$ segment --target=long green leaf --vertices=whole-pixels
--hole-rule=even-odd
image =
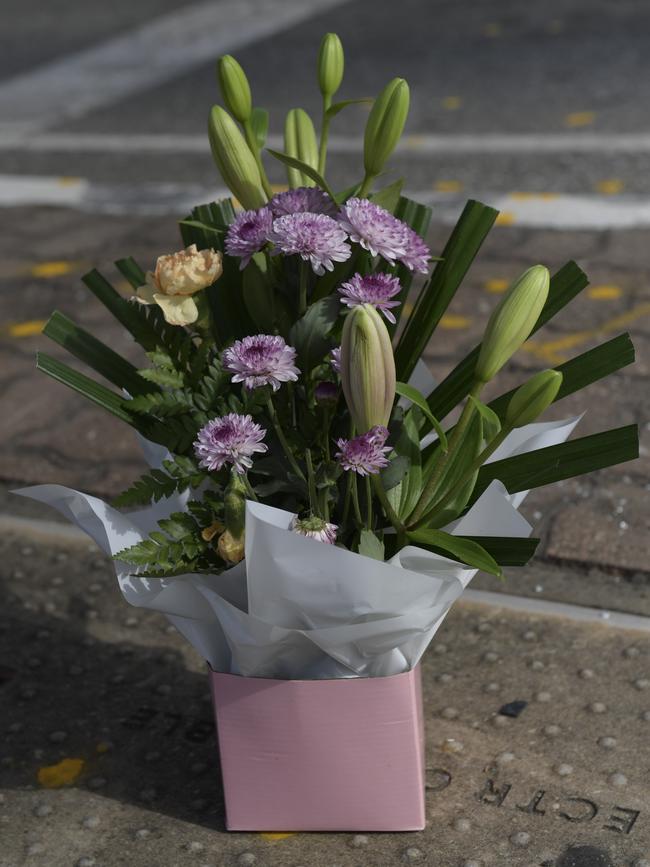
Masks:
[[[440,320],[447,309],[496,218],[498,211],[477,201],[469,200],[466,205],[442,253],[441,259],[436,266],[430,281],[421,290],[407,324],[398,342],[395,353],[398,379],[408,380]],[[434,415],[440,416],[434,409]]]
[[[467,537],[455,536],[440,530],[424,529],[407,533],[410,541],[427,549],[447,556],[451,555],[451,559],[457,560],[462,563],[500,577],[503,572],[496,561],[480,543]]]
[[[116,267],[120,272],[129,282],[135,290],[144,284],[146,279],[146,274],[132,257],[129,257],[115,261]]]
[[[83,276],[82,280],[94,295],[131,334],[138,343],[147,351],[153,351],[161,342],[159,331],[153,326],[153,317],[148,316],[145,308],[122,297],[113,287],[97,270],[93,269],[92,271]]]
[[[442,419],[468,394],[471,388],[475,366],[480,352],[480,343],[468,354],[434,390],[428,400],[430,409],[437,418]],[[569,262],[555,274],[551,280],[549,295],[533,333],[537,331],[576,296],[588,283],[587,277],[575,262]]]
[[[541,539],[535,538],[507,537],[475,536],[464,537],[480,544],[494,559],[500,566],[524,566],[532,559]]]
[[[407,383],[397,382],[395,387],[396,393],[410,401],[422,411],[431,424],[438,436],[442,451],[446,452],[448,448],[447,439],[443,428],[430,411],[426,399],[419,390]]]
[[[510,494],[538,487],[638,458],[638,429],[636,425],[629,425],[521,454],[512,457],[486,464],[481,468],[471,502],[475,501],[493,480],[498,479],[504,484]]]
[[[75,323],[59,311],[54,311],[42,332],[55,342],[67,349],[70,353],[115,385],[128,391],[132,396],[146,394],[159,390],[157,386],[144,380],[137,372],[136,367]]]
[[[285,153],[267,148],[267,152],[277,159],[290,167],[298,170],[312,179],[322,189],[329,194],[333,200],[336,196],[325,180],[319,172],[311,166],[300,160]]]
[[[332,104],[327,110],[327,116],[331,118],[337,115],[340,111],[349,106],[354,104],[369,103],[375,102],[373,98],[367,97],[365,98],[348,99]]]
[[[139,429],[138,423],[124,407],[125,402],[119,395],[97,382],[44,353],[37,353],[37,368],[56,380],[66,385],[86,398],[137,429]]]
[[[563,381],[555,401],[574,393],[634,362],[635,352],[629,334],[625,333],[562,364],[558,365],[555,369],[563,374]],[[517,389],[515,388],[490,402],[489,406],[503,419],[509,402]]]
[[[269,123],[269,112],[265,109],[258,107],[253,107],[251,115],[251,124],[258,148],[262,149],[265,145],[268,133]]]

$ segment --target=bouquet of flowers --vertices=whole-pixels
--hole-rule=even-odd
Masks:
[[[386,165],[402,134],[410,102],[407,82],[394,78],[371,103],[358,182],[342,191],[326,171],[328,131],[339,112],[362,100],[333,101],[343,78],[343,50],[336,34],[325,35],[316,64],[323,111],[318,136],[307,112],[293,108],[286,117],[284,152],[265,149],[269,115],[253,105],[248,79],[234,57],[221,57],[217,73],[224,105],[211,108],[208,136],[217,167],[234,198],[200,206],[179,223],[184,250],[159,257],[154,270],[146,272],[130,257],[115,264],[133,288],[133,298],[124,298],[95,270],[83,278],[90,291],[130,333],[149,359],[138,368],[60,313],[54,313],[44,332],[110,383],[111,388],[42,353],[37,367],[132,426],[142,440],[151,468],[110,506],[94,498],[51,485],[25,492],[53,504],[83,526],[115,558],[121,587],[128,601],[165,611],[217,671],[266,678],[347,679],[364,674],[381,680],[413,670],[446,612],[478,568],[499,576],[503,566],[526,564],[538,544],[516,509],[528,489],[634,458],[638,448],[634,425],[566,442],[578,419],[540,424],[537,419],[550,405],[632,362],[634,348],[624,334],[553,369],[541,371],[514,389],[485,403],[483,391],[530,335],[559,313],[588,283],[573,261],[551,275],[537,264],[518,277],[491,313],[482,341],[436,385],[420,359],[498,214],[494,208],[469,200],[439,257],[424,242],[432,211],[402,194],[402,180],[383,182]],[[266,176],[263,155],[286,165],[288,189],[274,193]]]

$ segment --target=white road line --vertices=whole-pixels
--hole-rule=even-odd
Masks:
[[[10,137],[35,131],[77,117],[134,93],[172,79],[191,68],[284,30],[293,25],[350,0],[340,0],[208,0],[200,3],[184,5],[177,11],[163,15],[106,42],[47,64],[0,84],[0,133]]]
[[[47,205],[74,208],[85,212],[119,215],[167,215],[179,217],[196,205],[227,196],[228,192],[223,188],[191,184],[153,182],[137,184],[104,184],[83,179],[36,176],[0,175],[0,207],[36,206]],[[491,205],[501,211],[502,224],[523,227],[586,230],[650,228],[650,197],[628,196],[506,194],[494,192],[471,191],[472,197]],[[410,190],[406,193],[416,200],[433,206],[435,223],[454,224],[468,196],[421,190]]]
[[[416,134],[404,137],[396,151],[422,157],[439,154],[506,154],[599,153],[603,154],[624,153],[639,154],[650,153],[650,133],[611,134],[606,133],[512,134]],[[32,138],[9,126],[4,128],[0,125],[3,136],[0,140],[0,150],[8,150],[19,146],[21,150],[50,152],[111,153],[167,153],[188,154],[208,152],[207,136],[203,133],[189,134],[112,134],[45,132]],[[328,151],[339,154],[360,154],[363,148],[363,137],[332,135],[329,140]],[[269,147],[282,147],[283,142],[280,136],[270,136]],[[0,84],[0,106],[3,98],[3,86]]]

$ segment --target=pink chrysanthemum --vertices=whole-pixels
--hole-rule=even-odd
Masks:
[[[317,187],[302,187],[278,193],[273,196],[268,204],[275,218],[282,216],[297,213],[318,213],[334,217],[339,210],[329,195]]]
[[[399,306],[400,302],[391,300],[395,295],[399,294],[401,287],[398,278],[384,273],[379,273],[364,275],[357,273],[347,282],[343,284],[338,290],[341,295],[341,302],[351,308],[360,305],[369,303],[382,312],[388,321],[394,324],[396,320],[390,309]]]
[[[390,263],[401,262],[410,269],[427,273],[427,261],[430,257],[429,251],[424,242],[409,226],[376,204],[366,199],[351,198],[343,205],[338,221],[348,233],[352,241],[359,244],[374,256],[380,256]]]
[[[329,523],[318,517],[314,516],[304,519],[300,519],[295,515],[291,522],[290,528],[292,531],[307,537],[328,544],[335,544],[338,526],[332,523]]]
[[[384,445],[389,434],[388,429],[382,426],[375,426],[364,434],[348,440],[341,438],[336,441],[340,451],[336,453],[336,457],[344,470],[355,472],[362,476],[379,473],[382,468],[388,466],[389,462],[386,456],[392,449]]]
[[[194,443],[194,450],[201,466],[211,471],[221,469],[226,463],[230,463],[238,473],[243,474],[252,466],[252,454],[267,452],[267,446],[261,442],[267,431],[253,421],[251,415],[241,415],[231,413],[211,420],[200,430]]]
[[[280,217],[274,220],[269,238],[275,245],[275,251],[288,255],[299,255],[304,261],[309,261],[314,272],[318,275],[324,274],[325,270],[333,270],[335,262],[342,262],[347,260],[351,254],[351,249],[345,232],[338,222],[325,214],[297,213]]]
[[[229,227],[225,241],[225,248],[227,255],[241,257],[240,270],[244,269],[254,254],[262,249],[267,242],[273,221],[273,216],[269,208],[265,207],[256,210],[249,210],[239,213]]]
[[[341,347],[339,346],[331,350],[329,357],[329,361],[332,368],[335,372],[340,374],[341,370]]]
[[[237,341],[223,353],[224,367],[233,373],[232,382],[244,382],[246,387],[250,389],[270,384],[274,391],[278,390],[282,382],[297,380],[300,370],[295,366],[296,350],[287,344],[281,336],[260,334],[262,335],[249,336]]]

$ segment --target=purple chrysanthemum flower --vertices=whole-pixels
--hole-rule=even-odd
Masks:
[[[341,370],[341,347],[339,346],[331,350],[329,357],[330,364],[332,368],[335,372],[340,374]]]
[[[253,254],[260,251],[267,242],[269,233],[272,227],[273,216],[269,208],[265,207],[256,210],[247,210],[238,214],[229,226],[225,241],[225,248],[227,255],[241,257],[240,270],[244,269],[249,262]]]
[[[364,275],[357,273],[347,282],[343,284],[338,290],[341,295],[341,302],[351,308],[362,304],[369,303],[382,312],[388,321],[395,324],[396,320],[390,309],[399,306],[400,302],[391,300],[396,295],[400,292],[401,288],[398,278],[384,273],[379,273]]]
[[[427,274],[429,269],[429,262],[431,258],[430,250],[422,238],[411,228],[406,226],[407,231],[406,236],[405,252],[399,257],[399,261],[412,271],[416,271],[423,274]]]
[[[300,370],[295,366],[296,350],[287,344],[281,336],[260,334],[262,335],[248,336],[234,342],[222,355],[225,368],[233,373],[232,382],[244,382],[246,387],[250,389],[270,384],[274,391],[278,390],[282,382],[297,380]]]
[[[389,434],[388,429],[382,426],[375,426],[364,434],[348,440],[341,438],[336,441],[340,451],[336,453],[336,457],[345,471],[353,471],[362,476],[379,473],[381,469],[389,464],[386,454],[390,452],[391,448],[384,445]]]
[[[274,220],[269,238],[276,246],[275,253],[280,252],[286,255],[298,254],[304,261],[309,261],[314,272],[318,275],[324,274],[325,270],[333,270],[335,262],[342,262],[348,259],[351,254],[351,249],[345,232],[338,222],[325,214],[297,213],[280,217]]]
[[[261,442],[267,431],[253,421],[251,415],[241,415],[231,413],[211,420],[200,430],[194,443],[194,451],[202,467],[212,471],[221,469],[226,463],[231,463],[238,473],[243,474],[252,466],[251,456],[255,453],[263,453],[267,451],[267,446]]]
[[[427,264],[430,257],[429,251],[423,240],[405,223],[374,203],[365,199],[351,198],[343,205],[339,219],[340,224],[346,229],[352,241],[358,243],[374,256],[379,255],[392,264],[399,261],[411,270],[417,270],[425,274],[428,269]]]
[[[293,517],[289,528],[294,532],[312,539],[328,544],[335,544],[338,525],[329,523],[318,517],[314,516],[300,520],[297,515]]]
[[[381,207],[366,199],[356,198],[351,198],[343,205],[339,219],[339,223],[348,233],[352,241],[358,243],[374,256],[381,256],[392,264],[405,252],[405,224]]]
[[[334,217],[339,210],[329,195],[317,187],[301,187],[274,194],[269,203],[269,207],[276,218],[282,216],[297,213],[319,213]]]

